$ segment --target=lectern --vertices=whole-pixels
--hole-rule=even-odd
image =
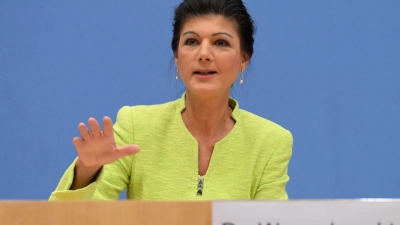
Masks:
[[[123,225],[154,225],[158,224],[167,225],[187,224],[196,225],[211,225],[211,202],[171,202],[127,201],[66,201],[60,202],[10,201],[0,202],[0,225],[18,225],[22,224],[39,225],[104,225],[108,224]]]
[[[22,224],[41,225],[104,225],[108,224],[123,225],[214,225],[400,225],[400,200],[396,199],[364,200],[301,200],[279,201],[217,201],[209,202],[205,201],[191,202],[147,201],[69,201],[55,202],[33,201],[29,202],[19,201],[0,202],[0,225],[18,225]]]

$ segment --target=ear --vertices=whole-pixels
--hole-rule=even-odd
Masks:
[[[241,69],[245,70],[247,67],[250,61],[250,58],[248,54],[244,53],[242,59],[241,65]]]
[[[178,56],[176,52],[174,54],[174,60],[176,67],[178,64],[178,57],[176,56]]]

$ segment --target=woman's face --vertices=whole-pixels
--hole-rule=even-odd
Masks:
[[[241,50],[240,41],[235,22],[222,16],[213,15],[197,17],[187,20],[182,29],[178,49],[175,55],[175,62],[179,70],[180,77],[186,86],[187,91],[191,94],[209,97],[220,95],[229,95],[231,86],[237,78],[240,71],[245,69],[248,64],[249,59]]]

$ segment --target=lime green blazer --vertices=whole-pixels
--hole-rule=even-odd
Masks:
[[[84,188],[73,191],[69,190],[74,176],[75,160],[64,174],[56,189],[50,196],[50,200],[74,200],[79,199],[88,200],[93,199],[97,200],[118,199],[121,192],[127,188],[127,199],[154,200],[237,200],[260,199],[279,199],[283,200],[288,198],[285,187],[289,179],[288,172],[288,164],[291,157],[293,140],[290,132],[277,124],[241,109],[235,99],[230,99],[228,103],[233,110],[232,117],[236,122],[229,134],[215,144],[209,167],[201,182],[198,173],[198,143],[187,129],[180,114],[185,108],[185,95],[180,99],[159,105],[124,107],[119,110],[114,128],[117,145],[138,144],[141,149],[138,154],[126,157],[104,166],[95,181]],[[199,185],[203,193],[199,194]]]

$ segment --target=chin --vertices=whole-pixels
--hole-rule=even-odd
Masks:
[[[207,97],[211,97],[228,95],[229,96],[230,91],[230,87],[228,90],[224,91],[223,92],[223,88],[210,85],[198,85],[200,86],[189,88],[187,86],[187,92],[190,92],[190,94],[198,96]]]

